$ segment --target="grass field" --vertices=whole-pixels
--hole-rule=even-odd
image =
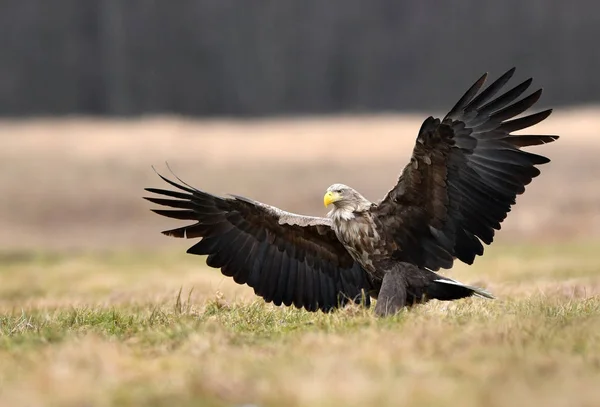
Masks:
[[[329,315],[275,307],[256,299],[249,288],[238,286],[214,270],[205,268],[201,258],[174,252],[74,255],[5,256],[0,269],[0,367],[0,406],[64,406],[142,405],[147,406],[230,406],[251,403],[262,406],[346,406],[350,405],[465,406],[597,406],[600,400],[600,252],[590,243],[552,246],[497,246],[474,267],[457,267],[451,274],[462,280],[482,284],[499,296],[497,300],[470,299],[452,303],[433,302],[388,319],[376,319],[371,311],[353,307]]]
[[[154,164],[163,171],[165,159],[187,181],[213,193],[238,193],[294,211],[323,216],[322,193],[332,182],[345,182],[375,201],[392,185],[408,157],[423,115],[284,120],[199,122],[172,118],[151,118],[129,121],[106,121],[85,119],[0,122],[0,161],[6,169],[0,176],[0,286],[0,406],[242,406],[380,406],[600,406],[600,159],[600,109],[559,112],[536,128],[536,132],[562,135],[561,141],[535,150],[552,158],[509,214],[496,241],[473,266],[457,265],[447,275],[489,289],[498,300],[469,299],[450,303],[433,302],[388,319],[375,319],[372,310],[350,307],[328,315],[275,307],[256,298],[251,289],[237,285],[214,269],[206,269],[203,258],[184,254],[192,242],[170,239],[158,233],[174,224],[149,212],[150,205],[141,199],[143,188],[164,186],[149,167]],[[364,135],[378,143],[364,144]]]

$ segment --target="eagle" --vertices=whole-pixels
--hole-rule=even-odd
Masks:
[[[351,187],[341,184],[330,185],[324,196],[324,205],[332,210],[324,217],[298,215],[245,197],[234,195],[220,197],[193,187],[175,176],[177,182],[156,173],[175,189],[144,188],[155,196],[143,197],[152,203],[174,209],[152,209],[160,215],[193,223],[161,232],[167,236],[200,240],[188,249],[187,253],[206,256],[206,264],[239,283],[252,287],[256,295],[273,304],[326,312],[354,303],[369,307],[372,299],[376,300],[374,313],[378,316],[386,316],[433,299],[447,301],[473,296],[493,299],[492,295],[484,289],[464,284],[439,274],[440,269],[450,269],[456,259],[469,265],[485,252],[483,244],[490,245],[516,199],[540,172],[537,166],[550,162],[547,157],[524,151],[520,148],[553,142],[559,138],[555,135],[516,135],[511,133],[538,124],[551,114],[551,109],[515,118],[533,106],[543,93],[540,89],[520,99],[533,82],[530,78],[508,90],[500,93],[516,71],[513,67],[481,91],[488,77],[486,72],[470,87],[443,119],[428,117],[420,127],[409,163],[404,167],[395,185],[379,202],[373,203]]]

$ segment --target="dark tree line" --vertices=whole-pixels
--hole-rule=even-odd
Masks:
[[[600,3],[596,0],[508,0],[498,1],[464,0],[447,2],[426,0],[90,0],[0,0],[0,115],[75,114],[129,115],[161,112],[200,116],[231,115],[248,116],[278,114],[446,109],[484,70],[496,77],[515,64],[520,79],[531,76],[546,90],[543,104],[561,105],[600,102]]]

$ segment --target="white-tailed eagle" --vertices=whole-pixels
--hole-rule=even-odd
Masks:
[[[494,98],[514,74],[514,67],[482,91],[487,74],[478,79],[443,119],[429,117],[423,123],[418,133],[411,159],[402,172],[396,185],[377,203],[371,202],[350,187],[340,184],[329,186],[324,197],[324,204],[333,208],[324,218],[298,215],[241,196],[219,197],[160,176],[178,190],[149,188],[145,190],[165,197],[145,197],[151,202],[176,209],[153,211],[163,216],[195,222],[190,225],[162,232],[170,237],[202,239],[186,251],[192,254],[208,256],[205,262],[240,284],[247,284],[266,301],[279,305],[302,307],[309,311],[329,311],[350,302],[370,305],[370,296],[377,299],[375,311],[379,316],[393,313],[401,308],[433,299],[454,300],[474,295],[494,298],[484,290],[463,284],[438,274],[438,269],[450,269],[456,259],[471,265],[484,251],[483,243],[490,245],[516,198],[541,171],[535,166],[551,161],[546,157],[521,150],[521,148],[556,141],[557,135],[514,135],[510,133],[536,125],[550,115],[551,109],[514,119],[535,104],[541,96],[542,89],[516,101],[532,85],[529,79]]]

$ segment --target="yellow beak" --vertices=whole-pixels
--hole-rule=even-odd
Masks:
[[[329,191],[324,195],[324,203],[325,207],[337,201],[341,198],[339,194]]]

